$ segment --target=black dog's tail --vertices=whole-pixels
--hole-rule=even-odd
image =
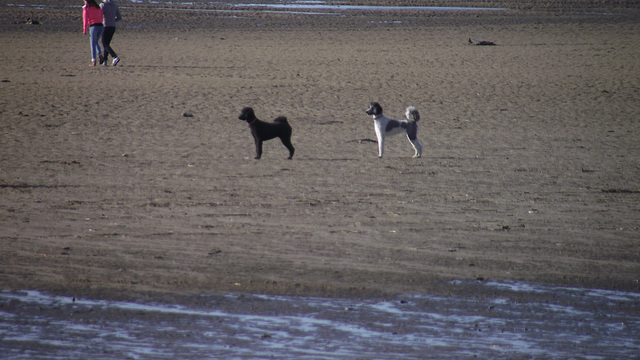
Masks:
[[[289,125],[288,122],[287,118],[284,116],[279,116],[273,121],[276,123],[280,123]]]
[[[408,120],[416,122],[420,120],[420,115],[417,109],[413,106],[408,106],[410,107],[407,107],[405,115]]]

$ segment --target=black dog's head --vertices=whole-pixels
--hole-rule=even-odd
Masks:
[[[251,107],[246,107],[242,109],[241,113],[238,118],[241,120],[245,121],[250,122],[254,121],[256,118],[254,111]]]
[[[366,112],[366,114],[376,116],[382,115],[383,111],[382,107],[381,106],[378,102],[371,102],[368,109],[364,112]]]

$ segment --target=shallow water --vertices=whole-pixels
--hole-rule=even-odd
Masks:
[[[324,1],[282,1],[278,3],[245,3],[210,1],[182,1],[160,0],[131,0],[131,3],[136,4],[156,5],[165,10],[175,10],[167,6],[178,6],[182,7],[199,6],[211,7],[211,9],[189,9],[195,11],[230,11],[228,10],[217,10],[214,8],[222,6],[243,9],[251,8],[254,12],[256,8],[262,11],[277,12],[291,12],[300,13],[323,14],[319,11],[341,12],[350,11],[432,11],[497,11],[508,10],[504,8],[470,7],[415,6],[379,6],[351,5],[347,4],[339,5],[328,4]],[[47,4],[43,0],[43,4],[24,4],[17,0],[13,2],[6,5],[13,7],[27,7],[40,9],[44,9],[52,6]],[[120,4],[121,7],[125,8],[129,5],[125,4]],[[81,7],[81,3],[76,7]]]
[[[34,291],[0,292],[0,349],[4,359],[128,358],[132,359],[215,358],[237,359],[276,358],[316,359],[320,358],[363,359],[486,358],[559,358],[616,359],[637,357],[640,352],[640,294],[635,293],[496,282],[455,282],[450,285],[485,294],[479,297],[407,295],[387,300],[366,300],[233,294],[190,296],[177,302],[113,301],[94,299],[76,299]]]
[[[350,11],[354,10],[363,11],[446,11],[495,11],[508,10],[505,8],[459,7],[425,6],[378,6],[356,5],[337,5],[327,4],[322,1],[292,1],[290,2],[284,1],[281,3],[275,4],[253,3],[247,3],[233,4],[233,6],[242,7],[254,7],[271,9],[290,10],[315,10]]]

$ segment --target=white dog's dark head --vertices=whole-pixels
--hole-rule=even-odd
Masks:
[[[371,102],[368,109],[365,111],[367,115],[378,116],[382,115],[383,111],[382,107],[381,106],[378,102]]]

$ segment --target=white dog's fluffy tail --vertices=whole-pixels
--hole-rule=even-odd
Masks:
[[[418,111],[414,106],[411,106],[407,107],[405,115],[408,120],[417,122],[418,121],[420,120],[420,116]]]

